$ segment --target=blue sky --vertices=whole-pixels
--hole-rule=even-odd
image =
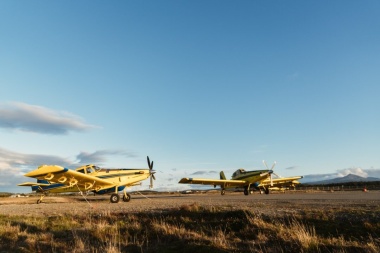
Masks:
[[[104,167],[122,168],[147,167],[146,156],[154,160],[157,179],[155,183],[156,189],[180,189],[186,186],[176,184],[180,178],[197,175],[210,178],[217,177],[221,169],[229,175],[238,168],[263,169],[262,159],[269,164],[277,160],[275,172],[281,176],[302,175],[311,180],[352,174],[380,177],[379,134],[380,84],[380,2],[373,1],[172,1],[0,1],[0,191],[30,191],[14,185],[29,180],[22,175],[42,164],[57,164],[72,168],[84,163],[94,163]],[[140,189],[147,189],[149,182],[145,181]]]

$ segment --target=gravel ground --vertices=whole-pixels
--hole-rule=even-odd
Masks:
[[[213,207],[220,209],[232,210],[240,208],[244,208],[266,214],[275,216],[303,212],[306,210],[318,212],[329,209],[342,211],[347,210],[358,209],[365,212],[374,212],[380,214],[380,191],[363,192],[357,191],[343,191],[341,192],[315,192],[309,193],[301,192],[275,193],[267,195],[255,194],[245,196],[241,193],[227,193],[223,197],[219,193],[193,194],[147,195],[133,194],[131,202],[125,202],[121,201],[115,204],[111,204],[108,195],[102,196],[89,196],[85,199],[81,196],[63,196],[45,197],[42,204],[36,204],[38,197],[18,198],[0,198],[0,215],[47,216],[57,216],[67,214],[82,215],[95,212],[104,213],[164,212],[170,210],[178,210],[186,206],[197,204],[198,206]]]

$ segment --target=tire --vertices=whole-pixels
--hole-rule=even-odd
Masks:
[[[112,203],[118,203],[120,199],[120,196],[118,194],[114,193],[115,194],[111,194],[110,201]]]
[[[225,195],[225,190],[223,188],[221,191],[221,195]]]
[[[269,188],[266,188],[265,190],[265,194],[269,194],[270,192]]]
[[[127,194],[123,196],[123,200],[124,202],[128,202],[132,199],[131,198],[130,194]]]
[[[244,195],[249,195],[249,193],[248,189],[244,189]]]

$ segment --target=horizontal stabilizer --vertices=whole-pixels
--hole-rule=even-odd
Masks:
[[[51,184],[42,183],[30,182],[26,182],[24,183],[18,184],[18,186],[48,186]]]

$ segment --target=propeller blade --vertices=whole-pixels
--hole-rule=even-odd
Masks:
[[[269,170],[269,169],[266,162],[265,161],[264,159],[263,162],[263,163],[268,170]]]
[[[272,171],[275,166],[276,164],[276,161],[275,161],[271,168]]]
[[[272,172],[270,175],[270,185],[273,187]]]
[[[153,161],[150,161],[149,156],[147,156],[147,161],[149,169],[150,179],[150,183],[149,188],[152,189],[153,187],[153,180],[156,180],[154,174],[155,173],[157,172],[153,171]]]
[[[153,163],[153,161],[151,164],[149,157],[150,156],[147,156],[147,160],[148,166],[151,171]]]

